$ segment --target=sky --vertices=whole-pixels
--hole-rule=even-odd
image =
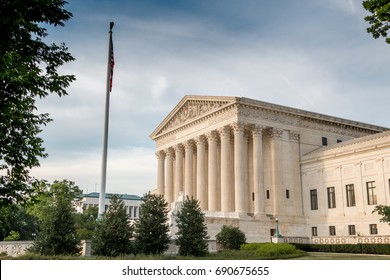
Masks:
[[[155,188],[157,164],[155,153],[155,143],[148,137],[152,132],[185,95],[216,95],[245,97],[390,128],[389,100],[390,86],[390,46],[382,39],[375,39],[365,31],[369,24],[363,20],[367,14],[359,0],[333,0],[321,1],[299,0],[164,0],[69,0],[65,8],[74,15],[63,27],[49,27],[47,41],[58,43],[64,42],[76,60],[60,68],[61,74],[75,74],[77,80],[68,88],[69,95],[61,98],[53,95],[37,102],[39,113],[49,113],[53,121],[46,126],[41,134],[48,157],[40,160],[40,167],[32,170],[32,176],[50,181],[66,179],[73,181],[86,193],[99,191],[101,172],[109,22],[114,20],[113,39],[115,62],[113,86],[110,98],[110,113],[106,192],[142,195]]]

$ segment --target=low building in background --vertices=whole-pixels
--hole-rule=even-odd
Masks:
[[[136,195],[120,194],[115,194],[117,196],[123,200],[125,204],[126,212],[130,219],[134,220],[139,219],[139,214],[140,206],[142,203],[142,198]],[[83,213],[85,209],[93,206],[98,208],[99,200],[99,192],[91,192],[93,193],[83,194],[82,197],[76,206],[76,211],[79,213]],[[110,199],[114,194],[107,193],[106,192],[105,199],[105,209],[107,210],[110,204]]]

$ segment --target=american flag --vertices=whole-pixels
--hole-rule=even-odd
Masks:
[[[112,37],[110,37],[110,93],[112,89],[113,73],[115,63],[114,58],[114,53],[113,46]]]

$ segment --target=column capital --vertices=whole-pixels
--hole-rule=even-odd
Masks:
[[[160,151],[156,151],[155,156],[156,154],[157,159],[165,159],[166,154],[165,153],[163,150],[158,150]]]
[[[206,145],[207,143],[207,139],[205,135],[199,135],[201,136],[197,136],[195,139],[196,145],[198,146],[202,145]]]
[[[212,131],[207,133],[206,135],[207,139],[209,142],[212,141],[217,141],[218,139],[218,132],[215,130]]]
[[[175,155],[175,150],[171,147],[168,148],[164,150],[165,152],[166,157],[174,157]]]
[[[275,127],[268,129],[268,132],[271,138],[282,138],[283,132],[285,130],[278,128],[273,128]]]
[[[226,126],[219,128],[218,131],[221,137],[230,137],[231,133],[231,129],[230,126]]]
[[[241,122],[234,122],[231,126],[234,132],[234,134],[239,133],[243,133],[245,129],[245,124]]]
[[[180,152],[182,153],[184,152],[184,148],[183,144],[178,144],[173,147],[175,151],[176,154]]]
[[[294,131],[290,131],[289,136],[289,140],[294,142],[298,142],[300,137],[300,134],[299,133]]]
[[[194,150],[195,148],[195,144],[194,140],[190,139],[191,140],[188,140],[184,142],[184,146],[186,151],[189,150]]]
[[[257,125],[253,125],[251,130],[253,137],[260,137],[262,136],[264,131],[266,128],[265,126]]]

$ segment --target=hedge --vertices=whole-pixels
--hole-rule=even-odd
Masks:
[[[368,254],[381,254],[390,255],[390,244],[302,244],[294,243],[296,248],[307,252],[324,252],[345,253]]]

